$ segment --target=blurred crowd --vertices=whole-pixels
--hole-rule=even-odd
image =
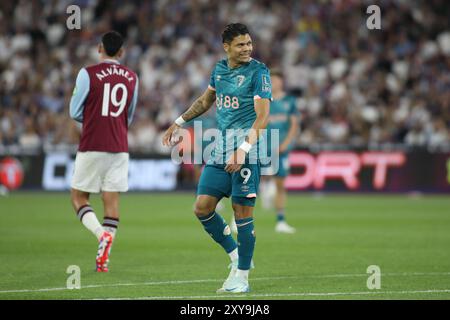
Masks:
[[[436,148],[450,146],[450,44],[449,5],[446,0],[401,1],[311,0],[307,1],[193,0],[120,1],[116,0],[21,0],[0,2],[0,147],[19,146],[38,149],[77,144],[81,128],[69,118],[68,105],[79,68],[98,62],[97,46],[103,33],[114,28],[126,37],[126,54],[122,62],[137,72],[140,78],[140,96],[135,118],[129,133],[129,143],[132,150],[166,153],[160,142],[162,133],[207,87],[214,62],[224,57],[220,33],[229,22],[243,22],[249,27],[254,43],[254,57],[269,66],[282,68],[285,78],[286,90],[297,97],[301,130],[296,141],[297,146],[325,145],[334,146],[378,147],[388,145]],[[365,9],[375,2],[381,7],[381,30],[369,30],[365,22],[369,16]],[[67,7],[73,3],[81,8],[81,30],[67,30]]]

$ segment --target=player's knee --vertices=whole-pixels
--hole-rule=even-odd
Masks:
[[[196,216],[200,217],[208,215],[210,213],[215,210],[215,208],[206,202],[197,200],[194,207],[194,212]]]
[[[236,220],[246,219],[248,218],[252,218],[253,216],[252,214],[248,212],[236,211],[235,210],[234,215]]]
[[[277,179],[275,184],[276,186],[277,193],[283,193],[285,192],[285,188],[284,183],[285,180],[281,178],[282,179]]]
[[[232,203],[232,206],[234,214],[236,220],[244,219],[253,217],[253,209],[254,208],[245,206],[234,204],[236,203]]]
[[[77,210],[88,202],[88,198],[85,193],[78,192],[77,190],[72,190],[71,193],[71,202],[73,207]]]

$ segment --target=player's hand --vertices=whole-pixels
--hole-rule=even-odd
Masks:
[[[239,148],[238,148],[227,161],[227,165],[225,167],[225,171],[229,173],[233,173],[239,171],[244,163],[245,163],[245,159],[246,155],[245,151]]]
[[[162,139],[162,143],[164,146],[168,146],[168,147],[176,145],[176,144],[181,141],[175,141],[173,140],[173,136],[176,131],[176,130],[180,128],[181,127],[174,123],[167,129]]]

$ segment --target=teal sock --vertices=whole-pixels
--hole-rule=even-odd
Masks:
[[[238,231],[237,240],[238,238],[238,254],[239,256],[238,269],[243,270],[249,270],[251,266],[251,263],[254,251],[255,243],[256,239],[255,237],[254,230],[253,217],[248,218],[236,220],[236,223]]]
[[[280,210],[279,212],[278,210],[277,217],[277,222],[285,221],[285,215],[284,210]]]
[[[231,252],[238,247],[231,234],[230,228],[222,217],[216,212],[213,212],[208,215],[203,217],[198,217],[204,228],[209,235],[218,243],[222,246],[227,253]]]

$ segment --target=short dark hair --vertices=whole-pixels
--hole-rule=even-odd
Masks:
[[[225,43],[231,43],[234,38],[240,35],[250,34],[248,29],[247,26],[241,23],[231,23],[227,25],[222,33],[222,42]]]
[[[121,34],[115,31],[111,31],[106,33],[102,36],[102,43],[106,53],[108,56],[112,57],[116,55],[122,46],[124,42],[124,40]]]

